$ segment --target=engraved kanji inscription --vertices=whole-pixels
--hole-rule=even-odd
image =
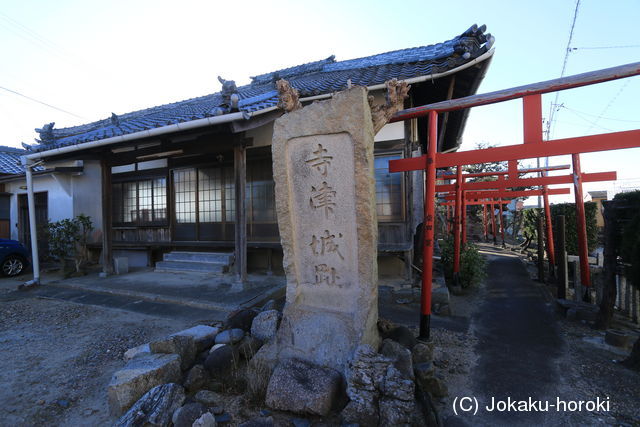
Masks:
[[[344,260],[344,256],[342,254],[339,249],[339,245],[335,241],[336,235],[331,233],[329,230],[325,230],[324,235],[319,238],[314,234],[312,236],[312,240],[310,244],[313,254],[317,256],[322,255],[335,253],[341,260]],[[337,238],[342,238],[342,234],[339,232]]]
[[[329,285],[336,285],[336,280],[340,278],[337,274],[336,269],[326,264],[320,264],[315,266],[315,284],[320,284],[324,282]]]
[[[311,186],[312,194],[310,200],[310,206],[315,209],[324,209],[325,216],[328,220],[329,214],[335,212],[333,210],[336,205],[335,199],[336,191],[325,182],[322,182],[322,184],[316,188],[317,187]]]
[[[326,155],[327,151],[320,143],[317,148],[313,153],[316,156],[312,158],[305,161],[313,167],[314,167],[320,172],[322,176],[326,177],[328,172],[328,166],[330,166],[333,156]]]

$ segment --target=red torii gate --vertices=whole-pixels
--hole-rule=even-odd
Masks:
[[[640,62],[499,91],[430,104],[401,111],[392,117],[391,122],[402,121],[424,116],[428,116],[428,131],[427,154],[420,157],[389,161],[389,172],[425,170],[425,202],[423,267],[420,326],[420,339],[428,341],[430,333],[431,296],[434,228],[434,200],[436,193],[436,169],[461,165],[507,161],[513,163],[520,159],[572,155],[574,188],[576,200],[582,283],[589,284],[588,256],[582,189],[582,182],[586,180],[581,172],[579,154],[583,153],[640,147],[640,130],[627,131],[546,141],[542,137],[542,125],[541,94],[589,85],[632,76],[640,75]],[[500,102],[523,98],[524,144],[513,145],[461,152],[437,153],[437,114]],[[550,185],[547,179],[556,177],[539,177],[540,183],[531,185]]]
[[[557,188],[559,189],[527,190],[508,190],[462,191],[461,203],[459,205],[457,194],[449,194],[444,196],[444,200],[453,200],[440,204],[446,206],[452,205],[456,208],[456,225],[459,221],[460,228],[454,228],[453,236],[454,238],[454,262],[453,269],[454,283],[457,285],[459,281],[460,261],[461,248],[466,244],[466,206],[470,204],[475,205],[483,205],[484,215],[484,219],[483,223],[485,238],[487,234],[486,213],[486,206],[490,206],[493,240],[496,245],[497,234],[496,233],[497,228],[495,218],[495,205],[499,206],[501,212],[500,217],[500,229],[503,246],[505,241],[504,236],[504,219],[502,213],[502,205],[510,203],[512,200],[502,201],[503,200],[496,201],[495,198],[503,198],[507,197],[512,198],[538,196],[545,194],[551,195],[570,194],[569,188]],[[552,243],[547,245],[550,262],[554,262],[553,247]],[[550,227],[550,214],[547,220]]]

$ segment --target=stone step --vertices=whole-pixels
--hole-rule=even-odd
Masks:
[[[228,270],[228,266],[222,263],[216,263],[181,261],[161,261],[156,263],[156,267],[155,271],[184,271],[203,272],[224,273]]]
[[[174,252],[165,253],[163,257],[163,261],[182,261],[193,262],[218,263],[228,265],[232,263],[234,255],[232,252],[199,252],[177,251],[172,251]]]

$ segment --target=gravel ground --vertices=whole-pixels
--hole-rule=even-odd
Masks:
[[[123,366],[123,353],[128,349],[173,332],[192,326],[186,322],[154,317],[118,310],[60,301],[26,298],[0,302],[0,381],[0,424],[13,426],[50,425],[87,426],[112,424],[114,419],[109,416],[106,395],[106,387],[113,372]]]

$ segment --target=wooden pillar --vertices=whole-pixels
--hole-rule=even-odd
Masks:
[[[538,280],[543,283],[545,282],[544,273],[544,229],[543,218],[541,214],[537,217],[537,242],[538,272]]]
[[[465,247],[467,242],[467,220],[466,222],[467,214],[467,208],[465,195],[465,191],[463,189],[462,193],[461,208],[461,247],[463,251]]]
[[[486,242],[488,239],[488,233],[487,214],[487,204],[485,203],[483,203],[483,227],[484,241]]]
[[[246,206],[246,149],[242,142],[234,147],[234,161],[236,221],[235,222],[235,265],[236,279],[238,282],[245,283],[247,279],[247,229]]]
[[[565,215],[560,215],[557,219],[557,237],[558,241],[557,264],[557,298],[562,299],[566,299],[566,293],[568,286],[568,270],[565,237]]]
[[[613,318],[615,302],[617,298],[616,273],[617,265],[617,259],[615,247],[616,231],[616,213],[615,206],[605,202],[603,215],[605,220],[604,231],[604,270],[603,279],[604,283],[602,300],[600,304],[600,308],[596,324],[596,328],[601,329],[605,329],[609,328]]]
[[[494,199],[492,198],[490,199],[491,203],[490,204],[491,226],[493,238],[493,244],[497,246],[497,228],[496,223],[495,212]]]
[[[498,205],[497,204],[499,211],[499,224],[501,233],[502,247],[506,247],[505,244],[505,230],[503,212],[503,208],[502,199],[500,199]]]
[[[583,296],[584,302],[590,302],[589,286],[591,286],[589,262],[588,259],[588,248],[586,222],[582,184],[582,174],[580,164],[580,154],[573,154],[572,157],[574,184],[574,190],[576,209],[576,220],[578,243],[578,249],[580,260],[581,283],[587,288]]]
[[[554,269],[555,263],[555,256],[554,239],[552,225],[552,221],[549,201],[548,192],[547,186],[543,186],[543,191],[544,213],[545,217],[546,237],[546,244],[548,260],[549,260],[550,274],[553,277],[555,273]],[[546,173],[543,175],[546,176]]]
[[[461,228],[462,220],[461,222],[462,210],[462,165],[457,165],[457,173],[455,189],[456,189],[455,196],[455,205],[454,241],[453,240],[454,248],[453,273],[453,278],[454,286],[459,286],[460,256],[460,246]]]
[[[112,179],[111,167],[106,158],[101,159],[102,205],[102,258],[103,272],[105,275],[109,275],[113,274],[112,234]]]
[[[437,154],[437,111],[429,111],[428,132],[427,163],[425,171],[424,226],[422,287],[421,292],[421,306],[419,335],[418,339],[425,341],[429,341],[430,337],[430,321],[431,311],[433,268],[433,258],[435,207],[436,160]]]

